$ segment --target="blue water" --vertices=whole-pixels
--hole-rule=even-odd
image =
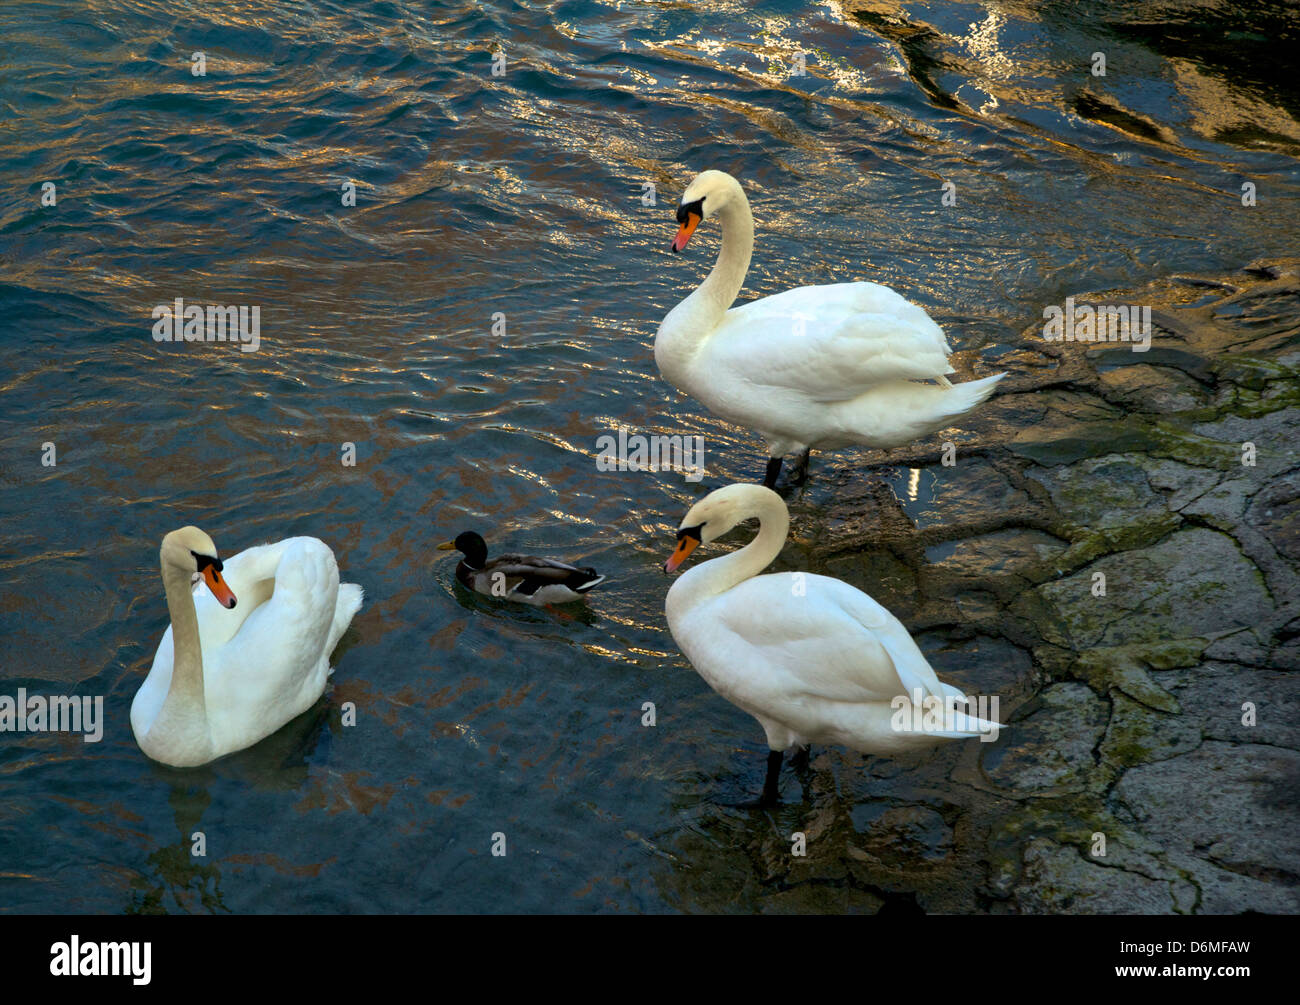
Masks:
[[[904,4],[928,35],[891,12],[858,16],[842,3],[86,3],[8,3],[0,16],[0,690],[105,696],[104,741],[48,734],[0,735],[0,911],[752,911],[777,892],[750,851],[763,835],[800,827],[798,804],[769,817],[720,807],[760,787],[764,743],[755,722],[711,693],[676,650],[662,617],[664,560],[689,503],[716,485],[761,476],[759,439],[708,414],[657,376],[651,345],[659,319],[702,278],[717,248],[717,229],[704,228],[683,259],[668,254],[676,197],[698,169],[724,167],[745,183],[759,236],[745,298],[808,283],[874,278],[928,308],[960,348],[960,367],[985,372],[1050,305],[1077,291],[1131,288],[1171,272],[1224,271],[1291,248],[1300,214],[1296,93],[1262,42],[1241,41],[1254,57],[1228,62],[1219,25],[1170,15],[1162,32],[1147,29],[1145,4]],[[180,772],[146,761],[129,732],[128,709],[168,620],[156,560],[161,535],[188,522],[204,527],[224,554],[294,534],[320,536],[368,598],[339,651],[327,698],[270,741],[204,769]],[[583,610],[559,614],[497,605],[462,593],[435,544],[474,527],[495,546],[590,563],[610,577]],[[597,438],[617,428],[705,436],[708,477],[596,470]],[[150,310],[175,300],[261,307],[261,348],[155,343]],[[822,526],[830,500],[870,479],[856,451],[815,458],[811,486],[793,501],[796,529]],[[873,800],[868,758],[828,751],[813,767],[850,804]],[[942,511],[942,472],[927,471],[909,497],[905,470],[892,483],[918,520]],[[956,748],[912,765],[917,787],[941,802]],[[829,911],[856,907],[833,883],[807,901]],[[872,590],[888,606],[908,603],[887,581]],[[1089,75],[1089,53],[1108,52],[1107,77]],[[1241,206],[1242,181],[1257,185],[1259,206]],[[956,183],[957,207],[941,205],[943,181]],[[507,835],[508,855],[490,855],[493,833]],[[206,835],[207,857],[190,854],[193,832]],[[656,703],[657,726],[640,725],[645,701]],[[340,464],[343,443],[356,444],[356,467]],[[787,72],[802,50],[808,75]]]

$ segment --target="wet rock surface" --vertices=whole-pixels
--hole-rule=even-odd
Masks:
[[[1037,325],[1023,333],[1020,348],[993,364],[1010,372],[999,395],[963,424],[956,465],[943,466],[941,440],[869,458],[885,477],[918,470],[935,485],[935,505],[909,515],[889,485],[836,496],[826,528],[782,561],[804,563],[865,588],[907,623],[941,674],[971,693],[999,695],[1005,731],[996,743],[956,745],[908,758],[879,759],[833,750],[816,752],[799,794],[785,777],[787,805],[757,824],[714,819],[749,848],[757,876],[740,896],[762,910],[1041,913],[1215,913],[1300,911],[1300,523],[1300,282],[1295,261],[1256,263],[1236,276],[1192,283],[1173,280],[1124,298],[1153,307],[1152,345],[1144,355],[1124,345],[1046,344]],[[835,778],[856,771],[870,775],[869,796],[841,791]],[[797,829],[809,838],[809,857],[791,857],[788,836]]]

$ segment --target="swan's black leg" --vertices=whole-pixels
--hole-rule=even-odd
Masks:
[[[779,804],[779,790],[778,785],[780,772],[783,760],[783,751],[777,750],[770,750],[768,755],[766,776],[761,796],[756,800],[749,800],[737,803],[722,802],[718,804],[735,809],[750,810],[771,808]]]
[[[807,479],[811,448],[806,448],[800,456],[796,467],[795,472],[790,481],[792,485],[799,486],[803,485]]]
[[[779,457],[769,457],[763,484],[770,489],[775,489],[778,476],[782,466],[783,458]]]
[[[797,771],[801,772],[806,771],[809,766],[811,746],[809,745],[797,747],[796,751],[791,758],[791,766]]]
[[[769,751],[766,776],[762,795],[759,802],[759,806],[775,806],[779,801],[778,783],[783,757],[783,752],[778,750]]]

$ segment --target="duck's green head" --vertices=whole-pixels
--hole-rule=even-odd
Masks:
[[[487,547],[485,541],[476,531],[466,531],[459,534],[454,540],[445,542],[437,546],[440,551],[456,550],[464,554],[467,565],[473,568],[482,568],[487,559]]]

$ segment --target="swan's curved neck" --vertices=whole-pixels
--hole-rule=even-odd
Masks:
[[[702,284],[671,311],[661,324],[656,342],[656,356],[666,352],[670,368],[675,360],[687,361],[701,343],[719,324],[741,290],[752,258],[754,233],[752,213],[744,193],[738,189],[717,215],[722,229],[721,247],[714,266]]]
[[[162,574],[167,604],[173,631],[173,669],[168,693],[163,706],[163,712],[184,710],[188,714],[205,715],[204,677],[197,617],[192,595],[189,575],[182,569],[170,564],[165,559],[162,563]]]
[[[778,498],[760,500],[751,515],[760,519],[759,533],[743,548],[730,554],[704,562],[684,574],[669,592],[667,606],[670,619],[677,612],[721,594],[761,572],[778,556],[787,538],[789,526],[788,510]]]
[[[738,191],[719,213],[722,237],[718,258],[708,276],[692,296],[706,302],[716,313],[719,321],[735,300],[741,289],[751,261],[754,241],[753,217],[747,200],[742,191]]]

